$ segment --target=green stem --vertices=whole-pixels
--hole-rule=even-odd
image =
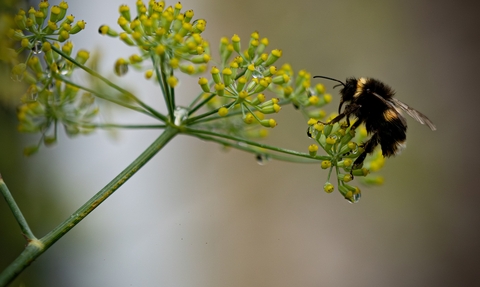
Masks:
[[[232,142],[216,138],[210,136],[206,136],[197,134],[195,136],[206,141],[213,141],[223,145],[247,152],[252,153],[257,155],[260,154],[264,155],[268,155],[269,158],[286,162],[299,163],[318,163],[318,160],[311,158],[310,159],[291,156],[283,156],[269,152],[262,151],[258,148],[253,149],[248,146],[244,146],[233,143]]]
[[[151,54],[151,58],[155,68],[155,73],[163,94],[165,103],[168,110],[169,115],[172,122],[174,121],[174,115],[175,107],[173,102],[172,104],[172,99],[171,90],[169,87],[164,71],[163,66],[163,62],[164,58],[160,57],[155,57],[152,51]],[[158,59],[158,61],[155,60]]]
[[[106,129],[113,128],[134,129],[164,129],[168,126],[164,125],[159,125],[137,124],[139,125],[131,124],[124,124],[102,123],[84,123],[66,119],[69,123],[75,124],[85,128],[99,128]]]
[[[201,99],[202,99],[202,98],[204,94],[203,90],[202,92],[200,92],[196,98],[192,101],[188,107],[189,110],[192,109],[193,106]]]
[[[36,239],[35,235],[34,235],[29,226],[20,209],[16,203],[14,199],[0,174],[0,191],[5,199],[12,212],[22,231],[22,232],[27,239],[28,240],[32,240]]]
[[[61,81],[90,93],[102,99],[113,103],[126,108],[145,114],[152,117],[158,120],[158,116],[156,116],[147,110],[143,108],[130,105],[122,101],[108,96],[97,92],[87,87],[85,87],[69,80],[66,78],[59,75],[55,75],[55,77],[59,79]]]
[[[191,115],[196,111],[199,109],[208,102],[214,97],[218,94],[215,93],[213,93],[210,95],[194,107],[189,109],[189,115]]]
[[[197,116],[187,119],[186,123],[187,125],[191,125],[196,124],[201,122],[205,122],[218,119],[225,118],[225,116],[224,117],[216,115],[205,119],[204,118],[208,117],[208,116],[216,114],[221,107],[218,108],[213,110]],[[222,107],[230,108],[236,101],[233,101],[223,106]],[[241,111],[232,113],[231,114],[234,115],[241,113]],[[230,114],[230,112],[226,117],[232,116]],[[203,119],[205,120],[200,120]]]
[[[215,137],[217,137],[233,141],[235,143],[241,142],[250,145],[265,149],[270,150],[277,152],[306,158],[320,160],[328,160],[331,158],[328,156],[313,156],[313,157],[309,154],[281,148],[264,144],[233,136],[223,134],[219,134],[214,132],[203,130],[194,129],[185,127],[181,132],[188,135],[197,136],[196,134],[213,136],[211,140],[215,142]]]
[[[180,132],[176,127],[168,126],[162,134],[136,159],[116,177],[88,201],[63,222],[49,233],[39,240],[35,239],[30,241],[25,249],[0,275],[0,286],[5,286],[9,283],[27,267],[38,257],[75,226],[119,188],[168,143],[171,139]]]
[[[120,87],[101,75],[97,72],[90,68],[81,64],[71,57],[62,52],[61,50],[52,45],[52,50],[53,50],[85,71],[101,80],[109,86],[128,96],[128,97],[132,99],[136,102],[142,107],[147,110],[160,119],[165,122],[167,121],[167,118],[162,114],[157,111],[148,105],[144,103],[130,92]]]

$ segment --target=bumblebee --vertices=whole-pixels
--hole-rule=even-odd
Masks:
[[[339,80],[323,76],[314,76],[314,78],[322,78],[338,82],[339,84],[333,87],[344,86],[340,91],[341,98],[338,110],[339,115],[334,118],[325,124],[333,124],[338,122],[345,118],[348,126],[350,126],[350,116],[357,117],[350,129],[354,130],[363,123],[369,135],[371,135],[370,139],[363,143],[363,151],[353,163],[352,170],[360,168],[362,166],[367,154],[371,154],[374,150],[380,144],[384,158],[399,154],[406,146],[406,136],[407,124],[402,112],[406,113],[421,124],[425,124],[433,131],[437,129],[428,117],[395,98],[392,88],[380,81],[372,78],[347,78],[345,83]],[[342,107],[345,103],[345,107],[342,113]]]

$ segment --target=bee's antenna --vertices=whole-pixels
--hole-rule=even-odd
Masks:
[[[342,81],[332,78],[324,76],[315,76],[312,78],[322,78],[338,82],[345,87],[345,85]],[[334,85],[334,88],[338,86],[337,84],[335,87]]]

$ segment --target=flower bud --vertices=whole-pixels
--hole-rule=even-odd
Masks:
[[[219,96],[224,96],[225,85],[224,84],[220,82],[220,83],[215,84],[214,87],[216,91]]]
[[[178,80],[175,76],[171,76],[167,78],[167,83],[170,87],[175,88],[178,84]]]
[[[272,50],[267,59],[265,63],[265,66],[269,66],[273,64],[275,62],[281,57],[282,53],[282,51],[277,49],[273,50]]]
[[[130,9],[129,6],[125,5],[121,5],[119,8],[119,11],[122,17],[124,17],[127,21],[131,21]]]
[[[114,69],[115,73],[117,76],[121,76],[125,75],[128,71],[128,63],[125,59],[121,58],[120,58],[115,62]]]
[[[290,77],[286,74],[281,75],[277,76],[272,79],[272,82],[278,85],[281,85],[289,82],[290,81]]]
[[[316,155],[318,150],[318,146],[314,144],[312,144],[308,147],[309,153],[311,156],[315,156]]]
[[[214,65],[211,69],[212,79],[213,77],[214,82],[218,84],[221,83],[220,72],[220,70],[215,66]]]
[[[102,35],[107,35],[113,37],[117,37],[119,34],[109,26],[107,25],[102,25],[101,27],[100,25],[98,32]]]
[[[204,77],[200,77],[198,83],[201,87],[204,92],[208,93],[210,92],[210,88],[208,84],[208,80]]]
[[[70,34],[75,34],[79,32],[84,29],[85,29],[86,22],[84,20],[80,20],[82,21],[79,21],[74,25],[70,31]]]
[[[324,191],[327,193],[332,193],[334,191],[334,187],[331,183],[327,182],[328,183],[325,183],[324,187]]]
[[[260,123],[263,126],[273,128],[277,125],[276,121],[273,119],[263,119],[265,120],[261,120]]]
[[[228,109],[225,107],[221,107],[218,111],[218,115],[222,117],[225,117],[228,113]]]
[[[239,54],[241,54],[241,50],[240,37],[236,34],[235,33],[231,39],[233,46],[234,50]]]
[[[244,122],[247,124],[252,124],[254,122],[255,118],[251,113],[246,114],[243,118]]]
[[[332,164],[331,161],[327,160],[325,160],[321,162],[321,168],[324,169],[330,168]]]
[[[226,69],[223,69],[222,73],[223,79],[223,83],[224,81],[225,86],[229,86],[232,82],[232,72],[230,68],[225,68]]]
[[[135,46],[135,44],[128,34],[124,32],[120,33],[120,40],[121,40],[126,44],[129,46]]]

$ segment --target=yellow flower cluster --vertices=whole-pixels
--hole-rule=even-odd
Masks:
[[[56,80],[54,87],[48,91],[48,89],[36,90],[36,86],[32,85],[29,89],[29,94],[34,97],[31,101],[27,101],[19,107],[17,115],[19,122],[18,131],[33,133],[39,132],[43,133],[43,141],[46,145],[54,143],[56,140],[57,124],[62,124],[67,134],[71,136],[81,133],[85,134],[94,130],[85,126],[98,114],[98,109],[94,104],[94,97],[89,93],[85,93],[79,94],[79,88]],[[31,153],[37,150],[38,146],[25,149],[26,153]]]
[[[367,136],[366,129],[362,126],[356,131],[351,129],[344,123],[336,123],[332,125],[325,125],[312,117],[308,122],[309,127],[307,133],[309,137],[315,140],[317,144],[313,144],[308,147],[310,155],[315,156],[319,146],[326,152],[328,159],[321,161],[321,168],[330,170],[327,181],[324,186],[324,190],[328,193],[333,192],[334,186],[330,181],[331,171],[335,171],[338,181],[338,189],[343,196],[350,202],[355,203],[361,198],[361,192],[359,188],[346,183],[352,180],[354,176],[363,178],[363,182],[369,184],[380,184],[384,181],[380,176],[375,177],[367,176],[370,172],[377,172],[383,165],[385,161],[380,150],[371,157],[367,157],[362,168],[352,170],[354,160],[363,153],[363,149],[361,143]]]
[[[258,123],[265,127],[272,128],[277,125],[276,120],[269,118],[264,118],[266,114],[278,113],[281,109],[278,98],[267,100],[263,92],[269,88],[272,83],[281,84],[289,81],[288,75],[276,75],[277,71],[275,66],[272,65],[281,57],[281,51],[276,49],[268,53],[264,53],[265,49],[269,43],[267,38],[260,39],[258,31],[251,34],[248,48],[244,51],[241,50],[241,46],[240,37],[235,34],[230,40],[225,37],[220,40],[220,53],[222,61],[221,67],[214,66],[210,71],[213,81],[209,81],[205,78],[200,78],[198,82],[206,96],[211,95],[217,95],[219,98],[212,98],[209,103],[212,108],[217,109],[220,116],[225,117],[229,114],[229,111],[241,111],[243,122],[247,124]],[[237,55],[230,60],[234,52]]]
[[[115,72],[119,75],[125,74],[128,70],[128,66],[140,67],[141,63],[146,59],[152,59],[154,64],[153,69],[158,73],[163,73],[167,75],[171,75],[170,71],[178,69],[183,72],[190,75],[204,72],[210,59],[209,43],[201,37],[201,33],[206,29],[206,21],[202,19],[192,21],[194,14],[193,10],[182,11],[182,6],[180,2],[173,6],[165,7],[165,1],[149,1],[147,6],[141,1],[136,1],[137,17],[132,18],[129,6],[121,5],[119,9],[120,15],[118,22],[123,32],[118,32],[105,24],[98,29],[100,34],[118,38],[128,45],[139,47],[140,53],[132,55],[128,58],[119,58],[115,64]],[[174,87],[177,83],[177,80],[172,78],[165,82]],[[151,78],[154,71],[150,69],[145,74],[146,78]],[[154,66],[161,66],[157,71]]]
[[[38,10],[32,7],[28,11],[20,10],[14,18],[15,27],[9,29],[7,33],[8,37],[19,42],[20,47],[17,51],[17,54],[29,49],[26,63],[20,63],[13,67],[12,72],[12,79],[20,81],[26,78],[29,83],[36,82],[45,78],[46,75],[51,72],[64,74],[71,74],[73,67],[71,63],[64,61],[60,61],[61,57],[52,49],[52,45],[60,50],[59,42],[65,42],[61,50],[70,57],[73,47],[72,43],[67,41],[71,35],[78,33],[85,28],[86,22],[82,20],[78,21],[74,24],[74,15],[66,15],[68,6],[64,0],[58,5],[52,6],[49,11],[50,5],[48,1],[43,1],[39,3]],[[41,52],[45,52],[44,60],[45,60],[47,69],[42,68],[42,66],[35,57],[40,56]],[[27,65],[32,68],[33,74],[27,72]],[[52,41],[55,38],[58,42]],[[41,74],[45,75],[42,78]]]
[[[332,101],[332,96],[325,91],[325,87],[320,83],[312,87],[311,84],[311,74],[304,70],[300,70],[295,77],[292,69],[289,64],[284,64],[277,73],[280,77],[281,75],[288,76],[290,80],[284,83],[278,83],[274,90],[278,97],[286,99],[293,104],[296,109],[300,109],[308,118],[322,119],[326,116],[326,112],[321,108]]]

